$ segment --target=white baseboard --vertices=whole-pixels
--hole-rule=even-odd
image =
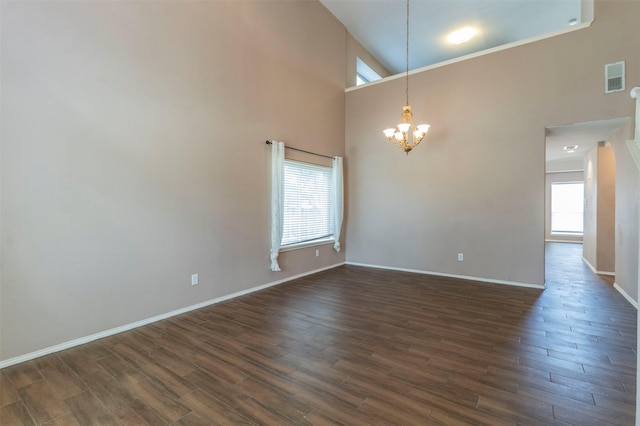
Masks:
[[[8,359],[0,362],[0,369],[24,362],[43,356],[84,344],[133,329],[155,322],[188,312],[261,290],[309,275],[340,266],[344,264],[343,262],[318,269],[299,274],[244,290],[217,298],[148,318],[87,336],[76,339],[46,348],[23,355]]]
[[[592,272],[596,274],[601,275],[615,276],[615,272],[603,271],[597,271],[584,256],[582,259],[591,270]]]
[[[531,288],[542,289],[546,288],[544,284],[535,284],[491,279],[479,277],[449,274],[444,273],[421,270],[394,267],[351,262],[344,262],[348,265],[359,266],[373,268],[406,272],[446,277],[467,280],[477,281],[495,284],[499,284]]]
[[[614,283],[613,287],[633,306],[637,309],[639,309],[639,304],[629,295],[627,294],[625,290],[616,283]]]

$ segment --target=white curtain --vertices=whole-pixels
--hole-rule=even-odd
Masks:
[[[342,225],[343,217],[343,158],[337,156],[332,159],[333,185],[333,203],[334,207],[333,228],[333,235],[335,240],[334,249],[336,252],[340,252],[341,247],[339,242]]]
[[[272,149],[271,172],[271,183],[272,187],[271,202],[271,247],[270,251],[271,267],[271,271],[282,271],[278,263],[278,258],[283,232],[284,189],[284,155],[285,147],[283,142],[279,142],[273,141],[271,145]]]

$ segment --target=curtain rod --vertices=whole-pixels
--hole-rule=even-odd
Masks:
[[[292,147],[285,145],[285,149],[289,149],[305,153],[330,159],[333,159],[333,157],[321,154],[315,153],[308,151]],[[267,139],[266,144],[270,145],[273,143]]]

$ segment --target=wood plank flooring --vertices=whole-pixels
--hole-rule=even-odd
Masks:
[[[0,370],[0,424],[5,425],[213,425],[343,424],[348,425],[630,425],[634,424],[636,383],[636,310],[612,288],[612,280],[596,276],[581,262],[581,245],[554,243],[548,245],[546,291],[350,266],[344,266],[14,366]]]

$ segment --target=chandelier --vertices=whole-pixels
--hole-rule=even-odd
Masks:
[[[406,104],[403,108],[401,119],[401,123],[397,125],[397,128],[389,128],[382,131],[390,142],[404,150],[407,155],[414,148],[422,141],[428,131],[430,126],[426,124],[415,126],[413,122],[413,115],[409,101],[409,10],[409,0],[407,0],[406,7],[407,24],[406,27],[406,67],[405,86]]]

